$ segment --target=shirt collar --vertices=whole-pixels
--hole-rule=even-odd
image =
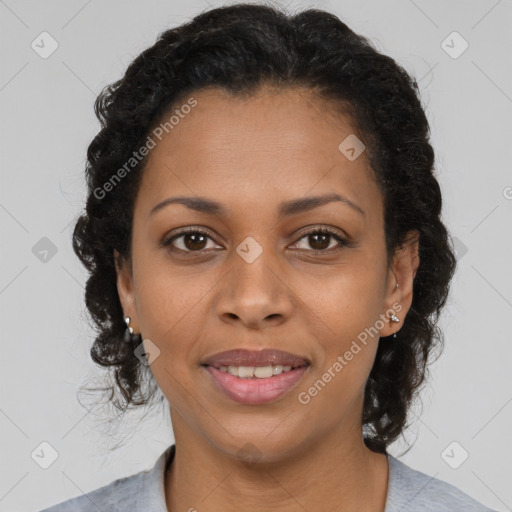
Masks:
[[[137,490],[137,503],[134,510],[144,512],[168,512],[165,496],[165,470],[174,458],[175,450],[175,444],[170,446],[159,456],[152,469],[143,473],[143,477],[139,480],[139,486]]]

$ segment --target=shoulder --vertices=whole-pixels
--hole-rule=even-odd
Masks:
[[[389,469],[388,498],[387,498],[385,512],[463,512],[495,512],[477,501],[453,485],[413,469],[391,455],[388,455]]]
[[[131,509],[137,496],[139,487],[141,487],[144,473],[141,472],[135,475],[118,479],[107,485],[82,495],[72,498],[43,510],[40,512],[85,512],[101,510],[107,510],[113,512]]]
[[[112,512],[123,512],[128,510],[132,512],[166,512],[163,477],[166,463],[173,459],[175,445],[172,445],[161,454],[152,468],[127,477],[120,478],[102,487],[62,502],[40,511],[41,512],[97,512],[98,510]]]

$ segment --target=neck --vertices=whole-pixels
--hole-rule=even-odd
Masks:
[[[388,473],[387,456],[370,451],[361,440],[360,431],[350,438],[345,433],[334,440],[325,438],[318,442],[299,447],[292,454],[265,463],[264,456],[252,463],[243,461],[221,451],[203,438],[175,427],[176,450],[174,459],[165,478],[166,503],[169,511],[183,510],[192,511],[225,512],[238,511],[242,508],[257,512],[266,512],[270,508],[283,512],[347,510],[357,510],[361,512],[383,512],[387,495]]]

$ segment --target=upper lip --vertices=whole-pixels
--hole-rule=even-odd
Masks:
[[[257,351],[239,348],[218,353],[204,359],[201,364],[215,367],[228,366],[266,366],[279,365],[296,367],[310,365],[309,361],[303,357],[284,351],[273,349],[263,349]]]

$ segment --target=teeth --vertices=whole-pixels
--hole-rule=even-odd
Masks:
[[[285,366],[281,365],[276,365],[270,366],[255,367],[251,366],[248,367],[244,366],[221,366],[220,371],[242,378],[267,378],[278,375],[282,373],[291,371],[292,367],[288,365]]]
[[[248,367],[240,366],[242,367],[238,367],[238,377],[243,378],[250,378],[254,376],[254,367]]]
[[[253,372],[255,377],[260,378],[267,378],[272,377],[273,373],[273,368],[270,366],[267,366],[263,367],[255,367]]]

